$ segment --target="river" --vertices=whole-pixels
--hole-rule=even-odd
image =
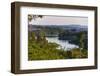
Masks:
[[[56,43],[60,45],[57,49],[64,49],[65,51],[75,48],[76,48],[80,47],[74,44],[69,43],[68,40],[59,40],[58,37],[46,37],[46,40],[48,40],[48,42]]]

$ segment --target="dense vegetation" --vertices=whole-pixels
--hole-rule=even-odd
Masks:
[[[51,43],[47,41],[45,37],[45,33],[42,31],[36,33],[32,32],[29,32],[28,35],[28,60],[46,60],[61,59],[66,59],[81,58],[87,58],[88,54],[87,56],[87,50],[81,47],[84,47],[82,38],[80,37],[81,38],[80,41],[81,45],[80,43],[80,48],[76,48],[69,50],[65,51],[62,49],[57,49],[57,48],[59,45],[55,43]]]
[[[78,45],[78,46],[83,48],[87,50],[88,48],[88,42],[87,35],[87,31],[77,32],[67,32],[69,31],[65,32],[67,31],[60,33],[59,36],[59,40],[68,40],[70,44],[71,43]]]

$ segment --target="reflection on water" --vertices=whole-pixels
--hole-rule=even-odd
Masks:
[[[80,47],[74,44],[69,43],[68,40],[59,40],[58,37],[46,37],[46,40],[48,40],[48,42],[56,43],[60,45],[57,49],[61,49],[68,50],[75,48],[79,48]]]

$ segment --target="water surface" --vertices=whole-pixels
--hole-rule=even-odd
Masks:
[[[65,51],[75,48],[79,48],[79,46],[74,44],[69,43],[68,40],[59,40],[58,37],[46,37],[46,40],[48,40],[48,42],[56,43],[60,45],[57,49],[64,49]]]

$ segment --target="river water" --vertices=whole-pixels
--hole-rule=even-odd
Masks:
[[[66,51],[74,48],[78,48],[80,47],[74,44],[69,43],[68,40],[59,40],[58,37],[46,37],[46,41],[47,40],[49,41],[47,42],[56,43],[60,45],[57,49],[64,49]]]

